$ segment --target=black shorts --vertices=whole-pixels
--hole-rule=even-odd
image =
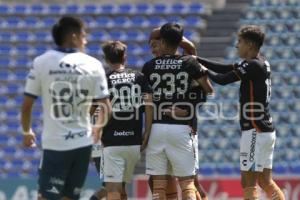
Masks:
[[[65,196],[74,200],[79,199],[82,186],[83,186],[88,170],[92,146],[84,147],[72,150],[62,151],[47,150],[43,150],[43,155],[41,159],[42,164],[39,169],[38,190],[39,195],[48,200],[56,200],[60,199]]]

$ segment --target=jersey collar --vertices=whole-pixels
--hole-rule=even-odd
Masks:
[[[56,51],[58,51],[66,53],[74,53],[80,51],[78,49],[74,48],[66,48],[58,46],[58,47],[55,48]]]

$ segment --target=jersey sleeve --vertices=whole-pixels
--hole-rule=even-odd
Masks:
[[[254,62],[243,62],[235,65],[235,69],[233,70],[238,77],[242,80],[250,80],[254,79],[260,75],[261,74],[259,69],[259,65]]]
[[[105,72],[101,63],[99,62],[98,66],[98,70],[94,80],[94,90],[93,99],[101,99],[109,97],[109,94],[107,81],[106,77]]]
[[[190,57],[187,61],[187,71],[194,80],[196,80],[206,75],[205,71],[202,67],[200,63],[195,59],[192,57]]]
[[[31,68],[27,77],[24,94],[30,96],[34,98],[36,98],[41,95],[41,75],[38,71],[38,67],[36,62],[34,59],[33,64],[33,65]]]

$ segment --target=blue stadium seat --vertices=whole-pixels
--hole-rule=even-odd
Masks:
[[[7,144],[7,143],[9,139],[10,138],[6,135],[0,134],[0,144],[1,146],[5,144]]]
[[[25,43],[24,44],[20,44],[15,47],[15,50],[17,54],[24,55],[30,55],[31,46]]]
[[[167,22],[165,20],[165,19],[159,16],[155,15],[156,16],[153,16],[149,18],[148,17],[149,26],[154,27],[152,28],[157,27],[162,25]]]
[[[67,6],[66,4],[65,12],[68,14],[75,14],[79,13],[80,10],[80,6],[77,4],[68,4]]]
[[[96,14],[100,13],[104,14],[104,11],[103,10],[99,10],[99,9],[97,5],[98,4],[88,4],[84,5],[84,6],[82,10],[82,13],[87,14]]]
[[[44,44],[40,44],[36,46],[35,47],[35,51],[36,55],[39,55],[44,53],[51,48],[49,48],[49,47]],[[32,61],[33,60],[27,59],[26,58],[21,61],[24,62],[25,65],[26,63],[26,66],[30,65]]]
[[[151,8],[149,4],[147,3],[138,3],[135,5],[135,9],[134,13],[137,14],[149,14],[151,12]]]
[[[9,76],[9,72],[6,70],[4,71],[0,71],[0,80],[3,80],[1,81],[6,80],[7,80],[8,76]]]
[[[116,27],[125,28],[130,26],[130,21],[128,17],[121,16],[117,16],[113,18],[113,19],[114,24]]]
[[[4,15],[6,15],[10,13],[11,11],[10,12],[10,7],[8,5],[4,4],[0,4],[0,13]]]
[[[141,32],[133,29],[131,30],[130,30],[126,32],[127,36],[127,40],[132,41],[147,41],[148,39],[148,37]]]
[[[94,17],[90,16],[82,16],[82,20],[83,20],[86,26],[92,29],[96,27],[96,25]]]
[[[35,31],[34,39],[37,43],[42,42],[48,42],[52,40],[52,38],[49,32],[50,31],[37,31],[36,33]]]
[[[148,19],[143,16],[136,15],[138,16],[134,16],[130,18],[132,26],[143,28],[143,27],[147,27],[149,24]]]
[[[3,149],[5,156],[5,157],[12,158],[14,157],[16,152],[16,148],[15,147],[7,146],[3,148]]]
[[[182,24],[183,20],[183,19],[180,15],[176,14],[171,14],[173,15],[167,15],[165,18],[165,20],[169,22],[173,22],[177,23]]]
[[[101,27],[106,28],[111,27],[113,26],[113,22],[111,18],[109,17],[103,16],[99,16],[101,17],[98,17],[95,19],[98,27]]]
[[[231,175],[235,173],[235,169],[234,169],[235,167],[233,163],[220,162],[217,166],[216,169],[217,173],[221,175]]]
[[[99,44],[95,43],[97,44],[89,44],[87,47],[87,52],[91,54],[98,55],[101,49],[101,48],[100,44]]]
[[[111,14],[115,13],[115,9],[114,5],[110,4],[105,4],[101,6],[101,13],[104,14]]]
[[[59,4],[50,4],[49,3],[47,12],[50,14],[59,14],[63,13],[63,6]]]
[[[42,4],[31,4],[30,7],[29,13],[32,14],[44,14],[46,11],[46,9],[44,5]]]
[[[45,17],[47,18],[43,18],[42,21],[43,27],[48,27],[46,28],[51,27],[56,23],[56,19],[52,17]]]
[[[214,163],[204,163],[199,165],[199,170],[200,174],[206,176],[210,176],[216,174],[216,164]]]
[[[9,55],[11,51],[11,45],[7,44],[0,44],[0,56],[1,54],[4,55]]]
[[[6,57],[0,57],[0,68],[7,68],[10,64],[10,59]],[[0,48],[0,54],[2,54],[1,49],[1,45]]]
[[[179,14],[185,14],[187,13],[187,9],[186,4],[182,2],[180,2],[172,4],[170,9],[170,13]]]
[[[37,17],[29,16],[30,17],[25,17],[24,20],[24,26],[27,28],[38,28],[40,26],[39,19]]]
[[[10,42],[12,37],[12,33],[10,32],[2,32],[1,30],[0,35],[0,41],[6,42]]]
[[[127,50],[128,54],[133,55],[138,55],[142,53],[143,52],[139,45],[134,43],[128,43],[127,46]]]
[[[168,6],[166,4],[162,3],[157,3],[153,5],[153,12],[154,16],[156,14],[161,14],[159,15],[163,14],[166,14],[168,11]]]
[[[184,20],[184,26],[187,27],[199,27],[203,26],[203,23],[201,17],[200,17],[197,15],[190,15],[192,16],[187,16]]]
[[[188,6],[188,10],[187,13],[194,14],[202,14],[204,11],[205,10],[203,4],[201,3],[192,3]]]
[[[103,41],[107,40],[108,36],[109,35],[105,32],[107,31],[102,30],[104,31],[96,31],[91,33],[90,36],[90,40],[93,41]]]
[[[33,38],[30,32],[24,31],[19,31],[21,32],[16,32],[15,35],[15,40],[18,42],[30,42],[34,39]]]
[[[291,162],[290,165],[290,173],[296,174],[299,175],[300,173],[300,162],[298,161],[294,161],[296,162]]]
[[[11,11],[15,14],[26,14],[27,13],[27,9],[28,7],[24,4],[17,4],[13,6],[13,11]]]
[[[123,3],[119,5],[117,10],[116,12],[120,14],[133,14],[134,12],[134,8],[132,3]]]

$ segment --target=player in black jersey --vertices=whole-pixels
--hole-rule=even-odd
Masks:
[[[196,158],[198,155],[198,147],[197,124],[197,120],[196,115],[200,106],[206,101],[206,95],[202,88],[194,84],[189,90],[187,100],[193,104],[195,108],[194,118],[190,121],[191,131],[191,135],[192,135],[195,148],[195,152]],[[152,54],[156,57],[161,56],[160,39],[160,27],[152,30],[152,31],[149,37],[149,46],[150,44]],[[169,175],[168,179],[166,191],[166,196],[167,200],[175,200],[178,198],[177,189],[177,182],[175,177]],[[180,50],[182,49],[184,55],[196,55],[196,49],[193,43],[186,38],[184,36],[180,44]],[[164,110],[165,115],[171,117],[173,111],[176,115],[184,117],[190,114],[188,111],[175,106],[171,106]],[[196,192],[197,200],[208,200],[206,193],[200,184],[198,180],[198,176],[196,174],[194,181],[197,190]],[[148,182],[152,192],[153,189],[153,179],[151,175]],[[197,158],[196,160],[196,167],[197,169],[199,164]],[[167,174],[172,174],[172,171]]]
[[[104,173],[104,181],[106,185],[107,195],[107,199],[126,199],[126,194],[124,186],[126,182],[130,182],[136,164],[140,157],[140,150],[146,147],[151,129],[153,112],[152,111],[152,89],[143,75],[143,74],[137,71],[125,68],[126,52],[126,45],[125,45],[119,41],[108,41],[102,46],[105,57],[105,59],[111,69],[107,74],[108,86],[110,93],[110,98],[112,106],[112,117],[104,128],[101,140],[103,145]],[[143,113],[141,108],[145,102],[145,129],[144,136],[142,133],[143,121]]]
[[[189,134],[190,130],[189,125],[191,118],[187,117],[181,117],[177,116],[172,113],[172,117],[166,115],[165,110],[171,106],[177,106],[182,109],[191,110],[193,106],[188,102],[185,101],[190,87],[193,80],[197,80],[204,90],[208,93],[212,92],[212,88],[204,74],[205,74],[200,65],[192,56],[184,56],[176,55],[176,52],[183,35],[183,30],[180,25],[173,23],[167,23],[161,27],[160,31],[161,39],[161,48],[162,56],[153,59],[145,63],[142,71],[150,83],[154,92],[153,97],[153,101],[155,105],[155,111],[151,133],[146,153],[146,173],[153,176],[153,199],[166,199],[165,192],[167,182],[166,177],[169,167],[172,167],[173,174],[179,179],[179,183],[183,193],[182,195],[183,199],[196,199],[194,182],[195,168],[195,161],[192,140]]]
[[[271,70],[269,62],[260,55],[260,48],[263,44],[265,33],[257,26],[250,25],[241,28],[238,33],[238,42],[236,47],[239,57],[245,59],[237,64],[227,65],[218,63],[201,58],[198,58],[198,61],[209,69],[208,74],[211,80],[219,84],[224,85],[232,83],[237,81],[241,81],[240,90],[240,124],[242,132],[240,147],[240,162],[242,181],[241,179],[245,200],[254,200],[259,199],[256,184],[258,181],[259,186],[265,191],[268,197],[273,200],[283,200],[284,196],[281,190],[272,179],[272,165],[274,146],[276,137],[273,123],[269,110],[269,105],[271,94]]]

